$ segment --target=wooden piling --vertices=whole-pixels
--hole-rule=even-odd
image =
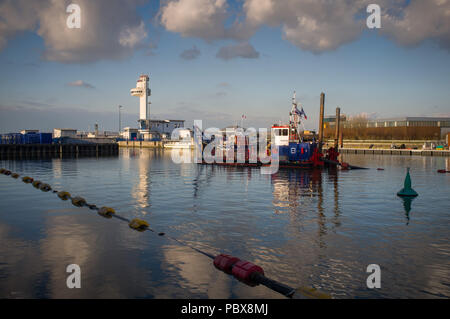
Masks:
[[[321,153],[322,149],[323,140],[324,120],[324,111],[325,97],[325,93],[322,92],[320,98],[320,109],[319,128],[319,150]]]
[[[339,147],[339,143],[340,127],[340,109],[338,106],[336,109],[336,117],[335,124],[336,128],[335,131],[335,142],[334,147],[337,151]]]

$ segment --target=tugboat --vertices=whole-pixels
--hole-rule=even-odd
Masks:
[[[319,168],[328,165],[341,165],[337,161],[339,153],[332,147],[326,151],[325,157],[321,152],[320,141],[318,141],[315,132],[305,130],[302,122],[302,118],[308,120],[302,106],[296,101],[296,91],[292,98],[292,107],[290,113],[290,120],[288,125],[273,125],[271,128],[272,141],[267,145],[267,156],[278,157],[279,163],[279,168],[296,169]],[[201,164],[208,164],[224,166],[251,167],[270,166],[270,163],[262,163],[258,157],[256,161],[250,161],[251,154],[255,154],[254,150],[255,146],[250,144],[248,136],[242,138],[246,142],[242,145],[238,145],[238,140],[237,136],[233,136],[229,146],[225,136],[224,138],[225,143],[217,147],[219,150],[223,151],[223,162],[207,162],[204,160]],[[237,161],[237,150],[244,150],[245,160]],[[215,156],[216,148],[212,152],[212,156]],[[232,159],[227,161],[227,155]],[[303,125],[303,130],[299,127]]]
[[[274,141],[275,150],[278,149],[279,163],[279,168],[311,168],[324,166],[322,159],[323,156],[320,151],[320,145],[316,138],[315,132],[306,131],[304,127],[302,123],[302,118],[307,119],[306,113],[304,111],[302,106],[296,101],[296,92],[294,91],[291,108],[289,125],[276,125],[272,126],[272,134]],[[299,126],[303,126],[303,131]]]

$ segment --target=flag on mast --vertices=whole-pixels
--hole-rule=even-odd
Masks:
[[[303,107],[301,107],[301,111],[300,109],[299,111],[296,104],[294,112],[301,117],[302,115],[306,120],[307,118],[307,116],[303,109]]]

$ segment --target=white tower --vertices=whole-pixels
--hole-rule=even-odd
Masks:
[[[131,95],[140,97],[140,120],[148,120],[150,119],[150,115],[149,104],[148,99],[151,94],[151,90],[149,88],[149,76],[147,75],[141,75],[138,81],[137,82],[136,88],[131,89]]]

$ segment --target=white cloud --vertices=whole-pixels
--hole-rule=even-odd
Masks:
[[[246,23],[251,27],[260,26],[264,24],[275,27],[281,26],[284,38],[300,48],[306,50],[318,53],[324,51],[333,50],[346,43],[353,41],[361,34],[365,20],[359,19],[355,19],[355,15],[363,8],[363,1],[357,1],[337,0],[333,1],[321,0],[246,0],[244,4],[244,9],[247,19]]]
[[[215,56],[217,57],[224,60],[228,60],[236,58],[241,58],[254,59],[259,58],[260,54],[255,50],[253,46],[248,43],[244,42],[242,43],[234,44],[222,47]]]
[[[127,47],[133,48],[142,43],[143,40],[147,37],[147,33],[145,27],[145,25],[143,21],[141,21],[140,25],[135,27],[125,26],[123,30],[120,32],[119,37],[119,42],[122,46]]]
[[[69,86],[80,87],[92,89],[95,88],[92,84],[87,83],[81,80],[79,80],[72,82],[68,83]]]
[[[9,0],[0,2],[0,50],[2,50],[6,47],[8,40],[20,33],[28,30],[32,30],[36,28],[38,20],[36,13],[39,9],[39,5],[44,1],[13,0]]]
[[[227,17],[227,4],[225,0],[169,0],[160,10],[160,17],[161,23],[168,31],[180,33],[184,37],[196,37],[204,39],[208,41],[225,37],[225,31],[224,24]]]
[[[81,7],[81,29],[69,29],[66,24],[67,17],[66,8],[73,1],[67,0],[52,0],[20,1],[5,0],[0,6],[0,49],[4,48],[8,40],[21,31],[34,31],[44,39],[45,47],[43,54],[44,59],[66,63],[89,62],[105,59],[119,59],[131,55],[134,49],[139,48],[143,41],[147,36],[144,23],[137,13],[137,7],[144,0],[129,0],[125,1],[117,0],[78,0],[77,4]]]
[[[317,53],[335,49],[358,38],[365,26],[367,16],[366,7],[374,1],[368,0],[358,0],[354,1],[342,0],[329,1],[325,0],[245,0],[243,7],[246,17],[245,25],[249,29],[255,30],[259,26],[266,25],[282,28],[284,38],[300,48]],[[450,0],[413,0],[409,2],[402,0],[379,0],[375,3],[380,5],[382,11],[381,28],[380,33],[393,39],[401,45],[408,46],[417,45],[429,39],[436,41],[444,48],[450,51]]]
[[[388,36],[400,44],[406,46],[415,46],[428,39],[432,39],[438,43],[442,47],[450,51],[450,0],[412,0],[409,5],[405,6],[399,5],[392,7],[390,11],[385,9],[382,18],[382,26],[381,31]]]

